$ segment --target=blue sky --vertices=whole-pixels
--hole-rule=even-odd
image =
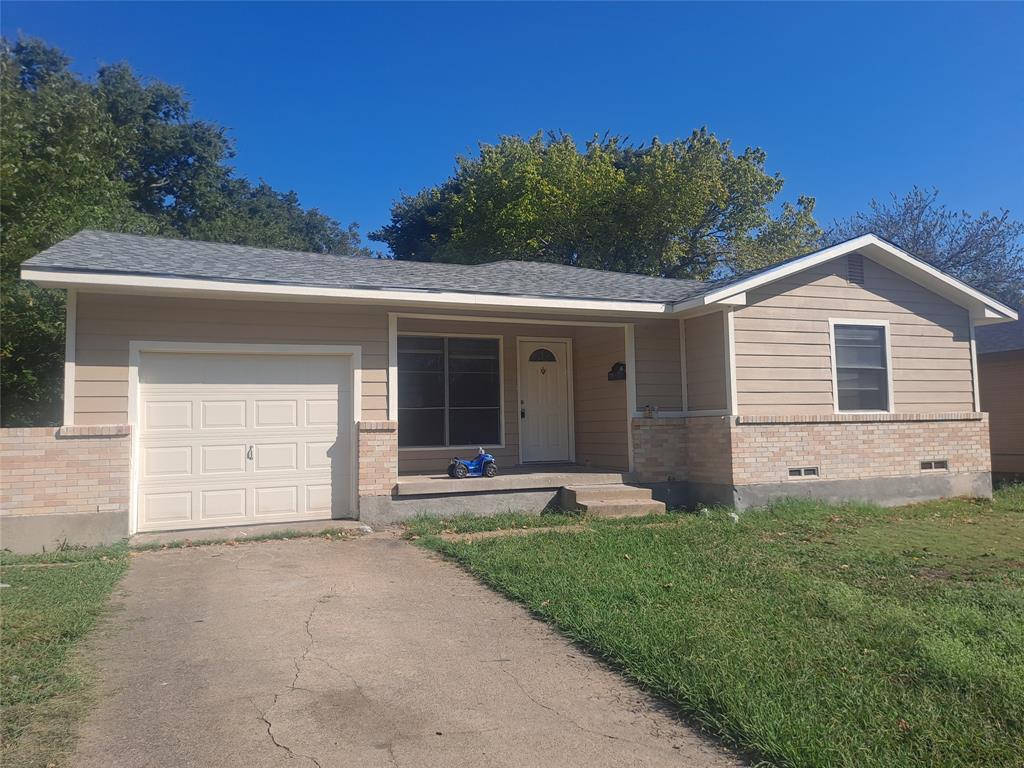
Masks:
[[[769,168],[784,175],[786,200],[803,193],[817,197],[819,220],[826,222],[866,207],[871,198],[908,190],[912,185],[937,186],[948,204],[974,211],[1008,208],[1020,219],[1024,212],[1024,4],[504,4],[4,3],[3,35],[34,34],[65,50],[81,73],[92,74],[99,64],[127,61],[141,74],[185,87],[197,116],[227,126],[237,144],[237,172],[299,193],[302,202],[368,231],[386,222],[393,199],[444,179],[452,169],[454,157],[502,134],[561,128],[581,140],[608,131],[640,139],[682,137],[703,124],[738,146],[759,145],[767,151]]]

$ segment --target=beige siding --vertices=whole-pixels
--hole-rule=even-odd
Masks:
[[[748,304],[734,310],[738,406],[740,414],[826,414],[834,412],[829,318],[887,320],[890,324],[895,411],[919,413],[974,410],[968,311],[866,258],[864,259],[865,285],[850,284],[845,277],[846,259],[839,259],[801,272],[747,294]]]
[[[574,365],[575,442],[577,462],[595,467],[628,470],[628,454],[626,380],[608,381],[608,373],[615,362],[624,360],[625,350],[624,334],[619,328],[576,328],[573,351]],[[678,342],[676,361],[678,368]]]
[[[128,370],[129,342],[133,340],[159,341],[318,344],[358,345],[362,348],[363,383],[362,418],[366,420],[387,419],[387,314],[383,309],[313,303],[262,302],[113,295],[81,293],[78,298],[76,346],[75,424],[111,424],[128,422]]]
[[[687,409],[691,411],[706,410],[719,410],[727,407],[725,356],[725,326],[722,312],[714,312],[685,320],[685,339],[687,398]]]
[[[635,347],[636,371],[626,375],[636,375],[636,387],[637,407],[641,410],[647,405],[666,411],[677,411],[682,409],[682,392],[680,354],[679,325],[677,319],[644,321],[635,323]]]
[[[981,355],[978,359],[981,408],[990,414],[990,428],[993,472],[1024,474],[1024,350]]]

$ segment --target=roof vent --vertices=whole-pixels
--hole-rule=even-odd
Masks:
[[[847,257],[847,269],[848,273],[847,278],[849,283],[861,285],[865,284],[863,256],[859,254],[852,254]]]

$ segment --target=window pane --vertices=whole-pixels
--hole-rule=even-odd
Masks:
[[[551,351],[545,348],[540,348],[533,351],[529,357],[529,362],[556,362],[556,357]]]
[[[398,442],[399,447],[434,446],[444,446],[444,409],[410,410],[399,408],[399,417]]]
[[[843,325],[835,327],[835,333],[838,406],[840,411],[861,410],[887,410],[889,406],[888,399],[888,376],[885,349],[885,329],[880,327]]]
[[[499,366],[498,354],[499,346],[497,339],[489,339],[452,338],[448,339],[449,372],[480,372],[497,373]]]
[[[398,362],[400,371],[435,371],[442,372],[444,368],[443,347],[443,339],[431,337],[398,337]]]
[[[482,373],[460,373],[452,372],[449,377],[449,407],[498,407],[500,398],[500,383],[498,374]]]
[[[399,367],[399,408],[444,407],[444,372],[426,372],[406,371]]]
[[[882,390],[839,389],[839,411],[870,410],[887,410],[887,393]]]
[[[449,412],[449,445],[472,445],[486,447],[490,445],[497,445],[500,441],[500,409],[496,408],[482,409],[470,409],[452,408]]]

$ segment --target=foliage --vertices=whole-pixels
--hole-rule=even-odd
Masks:
[[[283,193],[233,176],[228,164],[234,149],[223,127],[191,118],[189,102],[180,89],[160,82],[143,82],[124,64],[101,68],[94,84],[71,73],[67,56],[38,40],[26,39],[16,43],[0,42],[0,269],[3,324],[0,418],[5,425],[59,423],[64,330],[63,292],[41,290],[17,279],[22,261],[84,228],[169,236],[328,253],[368,256],[355,225],[344,226],[316,210],[303,210],[294,192]]]
[[[587,532],[571,536],[553,531],[464,542],[425,536],[418,542],[445,552],[502,592],[525,603],[534,612],[733,745],[778,766],[946,766],[956,768],[1018,765],[1024,749],[1024,578],[1019,561],[1024,542],[1024,485],[999,490],[994,500],[952,499],[894,509],[793,500],[746,513],[735,523],[726,510],[643,521],[583,520]]]
[[[814,199],[805,197],[784,206],[780,216],[772,218],[769,208],[782,189],[783,178],[765,171],[766,153],[754,147],[736,155],[729,144],[703,128],[685,139],[635,146],[619,136],[590,139],[581,152],[571,135],[538,133],[529,138],[505,135],[496,145],[481,144],[479,157],[458,157],[454,175],[441,184],[404,197],[393,206],[391,222],[370,236],[387,244],[397,259],[475,263],[504,259],[537,260],[585,267],[676,277],[705,279],[724,269],[750,269],[813,249],[821,235],[813,217]]]
[[[903,197],[892,195],[888,202],[872,200],[869,210],[833,224],[828,233],[828,240],[834,243],[872,232],[916,256],[1015,307],[1024,304],[1024,222],[1011,218],[1007,209],[995,214],[985,211],[976,216],[966,211],[952,211],[939,201],[939,191],[915,187]]]

